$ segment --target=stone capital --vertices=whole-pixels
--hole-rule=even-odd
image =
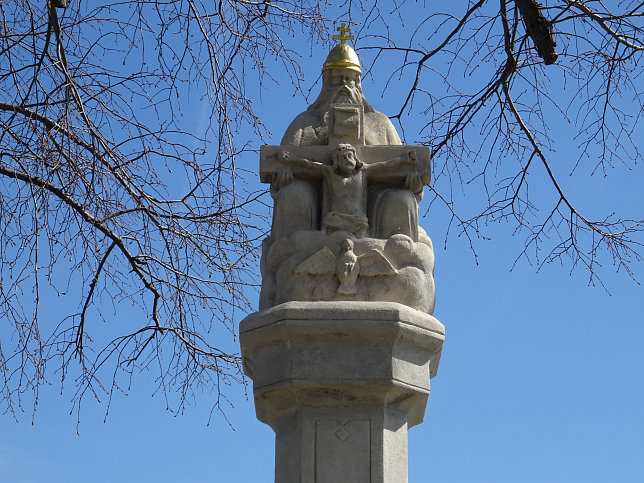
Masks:
[[[436,374],[445,335],[444,326],[432,316],[397,303],[354,302],[350,304],[339,302],[288,302],[247,317],[240,325],[240,339],[245,373],[254,381],[254,395],[258,419],[273,427],[276,433],[276,482],[346,482],[406,482],[407,462],[407,429],[422,422],[430,389],[430,378]],[[350,470],[337,463],[352,461]]]

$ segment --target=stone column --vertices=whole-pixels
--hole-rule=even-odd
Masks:
[[[407,481],[407,429],[422,422],[430,387],[430,378],[436,374],[444,338],[444,325],[428,314],[394,302],[293,302],[284,303],[248,316],[240,325],[241,346],[245,372],[253,381],[257,418],[272,427],[276,434],[276,483],[283,483],[398,483]]]

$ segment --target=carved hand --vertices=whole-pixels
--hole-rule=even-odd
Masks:
[[[273,181],[273,188],[277,191],[283,187],[287,185],[293,181],[293,170],[289,167],[279,167]]]
[[[415,196],[418,202],[422,199],[423,189],[424,184],[422,180],[421,174],[415,170],[410,172],[407,176],[405,180],[405,187],[411,191]]]

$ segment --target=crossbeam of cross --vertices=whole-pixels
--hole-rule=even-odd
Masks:
[[[370,163],[382,161],[400,156],[411,150],[415,151],[417,160],[415,165],[394,172],[388,171],[372,177],[372,181],[379,185],[384,185],[400,186],[411,171],[416,171],[420,174],[424,184],[428,186],[430,179],[430,155],[428,146],[404,145],[372,146],[368,145],[356,145],[355,148],[359,159],[364,163]],[[293,155],[324,163],[330,163],[330,154],[338,147],[334,146],[295,146],[283,145],[279,146],[263,145],[260,150],[260,180],[264,183],[270,183],[280,167],[285,167],[277,161],[277,152],[286,151]],[[298,167],[292,167],[293,173],[298,177],[309,177],[313,176],[310,172]]]

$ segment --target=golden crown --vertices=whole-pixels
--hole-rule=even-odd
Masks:
[[[361,74],[361,67],[359,59],[355,51],[350,46],[346,44],[346,40],[353,40],[355,36],[345,35],[351,30],[343,23],[336,29],[340,31],[340,35],[334,35],[333,38],[341,41],[329,53],[323,67],[322,71],[338,69],[346,69],[355,71]]]

